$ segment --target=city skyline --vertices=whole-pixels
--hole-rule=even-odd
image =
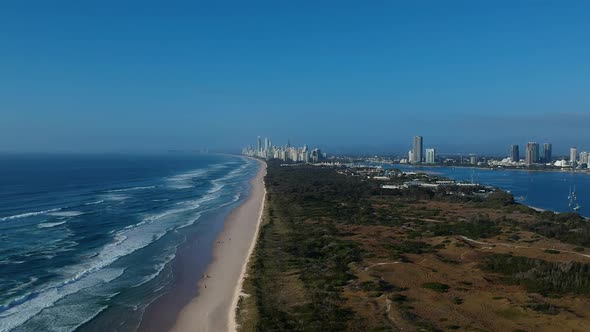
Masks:
[[[589,152],[579,150],[575,147],[569,147],[569,155],[559,155],[555,156],[553,153],[553,144],[549,142],[543,142],[541,151],[541,146],[538,142],[530,141],[524,145],[524,155],[521,159],[519,144],[511,144],[509,148],[504,156],[488,155],[478,153],[460,154],[460,163],[467,162],[472,165],[485,165],[489,160],[495,164],[498,160],[493,160],[501,157],[497,165],[512,166],[520,166],[525,165],[529,167],[542,165],[560,167],[571,167],[575,168],[579,166],[587,168],[590,154]],[[423,148],[424,144],[424,136],[413,136],[412,147],[408,152],[406,157],[402,156],[399,163],[423,164],[438,164],[442,161],[439,157],[437,148],[433,147],[426,148],[425,153]],[[451,156],[454,154],[444,154],[443,152],[442,156]],[[429,146],[437,146],[435,144]],[[486,158],[494,158],[490,160]]]
[[[256,146],[250,145],[242,149],[242,155],[264,159],[268,160],[273,159],[277,159],[288,162],[292,162],[315,163],[320,162],[326,158],[326,154],[324,153],[318,148],[309,149],[307,144],[304,144],[303,147],[299,147],[291,146],[290,139],[285,146],[277,146],[273,145],[271,139],[267,137],[264,138],[264,144],[262,137],[258,135]]]

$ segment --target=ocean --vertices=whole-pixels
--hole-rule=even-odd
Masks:
[[[240,157],[208,154],[171,154],[158,155],[0,155],[0,331],[42,331],[105,330],[136,331],[140,325],[147,307],[171,289],[175,281],[173,262],[180,248],[193,238],[200,242],[194,262],[202,271],[206,267],[217,232],[222,229],[224,217],[246,198],[250,186],[249,181],[258,170],[258,162]]]
[[[557,171],[547,172],[516,170],[486,169],[462,167],[437,167],[402,165],[382,165],[388,168],[396,168],[408,171],[419,171],[435,173],[448,178],[463,181],[473,181],[481,184],[494,186],[512,193],[518,202],[537,208],[558,212],[574,212],[569,206],[568,198],[570,190],[576,190],[577,202],[582,208],[577,212],[586,217],[590,217],[590,173],[576,172],[565,172]]]

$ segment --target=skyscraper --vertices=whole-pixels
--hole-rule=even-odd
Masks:
[[[257,151],[260,152],[262,151],[262,139],[259,135],[258,137],[257,144]]]
[[[584,164],[588,165],[588,164],[590,160],[590,154],[588,152],[584,151],[582,152],[580,152],[580,156],[579,158],[580,164]]]
[[[269,138],[265,138],[264,141],[264,150],[267,151],[270,149],[270,142]]]
[[[517,164],[520,160],[519,147],[519,145],[512,145],[511,148],[511,152],[510,157],[513,162],[517,162]]]
[[[543,153],[544,151],[543,158],[543,162],[546,163],[550,163],[552,160],[552,144],[550,143],[544,143],[543,148]]]
[[[577,149],[576,147],[572,147],[571,149],[570,147],[570,162],[572,165],[576,163],[577,161]]]
[[[435,164],[436,162],[436,150],[433,148],[428,148],[425,150],[426,154],[426,163],[429,164]]]
[[[527,142],[526,153],[526,163],[527,165],[531,165],[538,162],[539,160],[539,144],[535,142],[529,142],[528,144]]]
[[[423,159],[423,137],[421,136],[416,136],[414,137],[413,146],[413,151],[412,149],[413,154],[413,158],[412,162],[415,163],[421,163]]]

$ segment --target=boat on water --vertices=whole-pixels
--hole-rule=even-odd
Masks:
[[[575,188],[574,186],[573,191],[570,187],[570,191],[568,197],[569,202],[568,205],[571,209],[575,211],[579,211],[581,208],[581,207],[577,202],[577,197]]]

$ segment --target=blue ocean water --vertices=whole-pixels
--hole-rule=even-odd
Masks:
[[[491,185],[511,192],[518,202],[534,207],[559,212],[572,212],[568,199],[569,191],[575,189],[577,196],[577,202],[582,208],[578,211],[582,216],[590,217],[590,173],[574,172],[544,172],[515,170],[487,169],[460,167],[436,167],[401,165],[395,165],[392,167],[410,171],[422,171],[436,173],[452,179],[464,181],[472,181],[486,185]]]
[[[258,171],[258,164],[254,161],[235,156],[170,154],[162,155],[0,155],[0,331],[72,331],[115,306],[126,309],[139,322],[145,306],[157,298],[172,278],[163,274],[164,267],[175,257],[177,250],[187,239],[186,232],[193,231],[207,219],[244,199],[250,186],[248,180]]]

